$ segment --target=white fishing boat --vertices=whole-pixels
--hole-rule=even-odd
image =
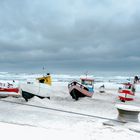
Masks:
[[[31,82],[23,83],[20,84],[20,90],[23,98],[27,101],[29,101],[27,100],[33,97],[36,96],[40,98],[50,98],[50,94],[52,93],[52,88],[51,86],[52,82],[50,74],[49,73],[45,76],[44,76],[37,78],[35,82]]]

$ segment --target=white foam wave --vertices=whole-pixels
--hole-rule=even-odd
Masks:
[[[27,81],[27,79],[34,79],[43,75],[44,74],[32,73],[16,73],[4,72],[0,72],[0,80],[14,80],[23,81]],[[95,79],[95,82],[112,82],[116,83],[131,82],[133,81],[133,77],[132,76],[128,77],[130,76],[108,76],[110,77],[99,75],[101,76],[92,75],[88,75],[88,77]],[[60,74],[51,74],[52,76],[52,80],[56,82],[69,82],[73,80],[73,79],[78,80],[82,77],[85,77],[85,75],[76,75]]]

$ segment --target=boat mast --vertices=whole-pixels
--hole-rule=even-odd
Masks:
[[[88,71],[85,72],[86,78],[87,80]]]

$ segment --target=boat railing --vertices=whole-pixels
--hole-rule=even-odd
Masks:
[[[9,83],[1,83],[0,81],[0,88],[13,88],[13,84]]]

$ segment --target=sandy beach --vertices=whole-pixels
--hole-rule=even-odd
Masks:
[[[1,137],[4,139],[15,139],[15,140],[20,138],[25,140],[26,138],[39,139],[50,139],[50,140],[54,139],[58,140],[59,139],[63,140],[64,139],[70,139],[93,140],[113,140],[111,139],[117,140],[121,137],[122,140],[128,140],[133,139],[137,140],[140,139],[140,133],[134,131],[135,129],[139,130],[140,128],[139,123],[133,123],[117,124],[113,126],[107,125],[103,125],[103,123],[109,120],[97,118],[99,117],[113,119],[117,119],[118,112],[116,108],[115,109],[115,104],[129,104],[134,105],[140,107],[139,103],[140,99],[139,92],[137,92],[135,96],[134,101],[131,101],[123,103],[118,99],[118,88],[120,85],[108,82],[100,83],[95,83],[95,92],[92,98],[87,97],[81,98],[77,101],[73,100],[70,95],[67,88],[68,82],[54,82],[53,85],[54,93],[51,93],[51,98],[50,100],[46,98],[42,99],[35,97],[31,99],[27,102],[21,97],[17,98],[9,97],[0,99],[0,130],[2,133]],[[35,105],[43,107],[51,108],[73,112],[75,112],[94,116],[98,117],[90,117],[52,110],[39,108],[17,104],[14,104],[9,102],[5,102],[2,100],[9,101],[30,105]],[[99,86],[104,84],[106,88],[105,89],[105,93],[99,93]],[[9,135],[7,135],[7,131]]]

